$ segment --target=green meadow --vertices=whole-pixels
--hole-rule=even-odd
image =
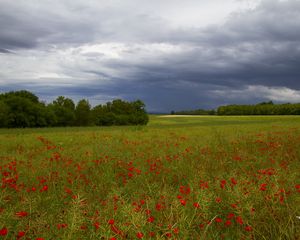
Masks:
[[[191,117],[151,115],[147,126],[47,128],[35,129],[0,129],[0,168],[1,176],[0,207],[0,239],[60,240],[69,239],[232,239],[299,239],[300,233],[300,116],[203,116]]]

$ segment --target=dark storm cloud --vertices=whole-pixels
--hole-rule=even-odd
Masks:
[[[129,100],[137,98],[143,99],[151,111],[165,111],[196,108],[209,108],[228,103],[253,103],[266,100],[283,101],[300,101],[300,30],[300,0],[262,0],[260,4],[253,9],[234,13],[222,24],[204,27],[174,27],[165,19],[159,16],[110,6],[92,7],[95,2],[89,6],[78,0],[73,4],[63,4],[55,0],[51,9],[51,2],[45,1],[49,9],[39,6],[35,8],[32,0],[27,4],[16,4],[11,1],[3,1],[0,13],[0,58],[12,49],[31,49],[42,52],[50,45],[55,45],[62,54],[51,58],[53,62],[61,57],[64,61],[56,63],[63,75],[71,76],[73,80],[72,84],[46,86],[49,79],[40,78],[40,82],[25,81],[16,85],[7,82],[1,89],[18,88],[28,88],[49,99],[58,95],[89,97],[93,102],[110,100],[115,97],[121,97]],[[110,48],[105,52],[92,48],[87,52],[83,52],[86,48],[101,43],[116,43],[121,44]],[[86,83],[81,81],[86,78]]]
[[[6,49],[1,49],[0,47],[0,54],[3,53],[12,53],[12,52]]]
[[[161,41],[161,38],[165,38],[169,31],[165,27],[166,23],[161,18],[148,15],[131,12],[127,9],[123,10],[112,6],[107,6],[101,7],[102,2],[92,1],[86,4],[78,0],[71,3],[68,1],[48,1],[38,2],[30,0],[21,2],[4,0],[0,4],[0,47],[8,49],[21,48],[35,48],[50,45],[61,45],[66,46],[95,42],[125,41],[129,42],[142,41]]]

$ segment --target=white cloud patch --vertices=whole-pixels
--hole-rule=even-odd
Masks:
[[[246,88],[240,89],[232,89],[214,90],[210,93],[218,97],[221,97],[226,100],[231,100],[231,101],[235,99],[246,100],[261,98],[271,100],[277,102],[281,102],[285,103],[289,102],[292,103],[296,103],[300,102],[300,91],[298,90],[291,89],[286,87],[270,87],[258,85],[254,85],[256,86],[247,86]]]

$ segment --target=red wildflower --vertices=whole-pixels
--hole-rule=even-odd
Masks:
[[[109,225],[113,225],[115,221],[113,220],[115,219],[110,219],[108,222]]]
[[[147,209],[145,211],[146,215],[150,215],[151,214],[151,210]]]
[[[236,178],[231,178],[231,183],[234,185],[238,184],[236,183],[238,182],[234,179]]]
[[[87,228],[87,226],[85,225],[83,225],[81,226],[80,227],[81,230],[86,230]]]
[[[266,189],[267,185],[268,184],[264,183],[260,185],[260,190],[262,191],[266,191],[267,187]]]
[[[226,184],[226,180],[221,180],[220,185],[221,188],[224,189]]]
[[[6,227],[5,227],[1,229],[0,230],[0,236],[4,236],[8,234],[8,231]]]
[[[296,186],[295,184],[295,188],[298,190],[296,191],[300,193],[300,184],[297,184]]]
[[[24,211],[19,211],[21,212],[16,212],[15,215],[20,218],[25,217],[29,214],[28,213]]]
[[[149,236],[152,237],[156,236],[155,235],[155,233],[153,232],[149,232]]]
[[[223,222],[222,221],[222,219],[220,218],[216,218],[215,221],[219,223]]]
[[[18,231],[17,239],[19,239],[23,237],[24,235],[25,237],[25,232],[24,231],[20,231],[19,233]]]
[[[190,194],[191,190],[189,186],[180,186],[180,191],[181,193],[186,195]]]
[[[232,223],[230,220],[228,220],[225,222],[225,226],[229,227]]]
[[[237,204],[231,204],[232,209],[233,208],[237,208]]]
[[[177,196],[178,199],[182,199],[182,196],[180,195]]]
[[[229,213],[227,216],[228,219],[230,219],[234,218],[235,214],[233,213]]]
[[[57,229],[60,229],[68,227],[67,226],[67,224],[63,223],[61,224],[57,224]]]
[[[251,232],[253,230],[251,226],[246,226],[245,229],[245,231]]]
[[[200,188],[203,189],[208,189],[209,187],[208,182],[205,182],[201,180],[200,183]]]
[[[177,234],[179,233],[179,228],[174,228],[173,231],[176,235]]]
[[[93,224],[96,230],[99,229],[100,225],[100,223],[98,222],[96,222]]]
[[[233,157],[233,160],[237,161],[241,161],[243,159],[239,156],[237,155]]]
[[[43,192],[48,190],[48,186],[46,185],[44,185],[40,191],[41,192]]]
[[[239,216],[236,217],[236,222],[240,224],[241,225],[243,225],[243,219]]]
[[[217,203],[219,203],[223,200],[221,198],[217,197],[216,200]]]
[[[143,238],[144,234],[140,232],[139,231],[136,235],[138,239],[139,239]]]
[[[36,240],[46,240],[43,238],[36,238]]]
[[[181,205],[185,206],[186,204],[186,200],[182,199],[180,201]]]
[[[156,204],[156,210],[158,211],[162,210],[163,207],[162,204],[158,204],[160,203]]]
[[[155,221],[153,220],[155,220],[153,216],[151,216],[146,220],[151,223]]]
[[[196,202],[192,204],[194,205],[193,206],[196,208],[200,208],[200,204]]]
[[[168,238],[172,237],[172,234],[168,232],[167,234],[166,232],[166,237],[168,237]]]

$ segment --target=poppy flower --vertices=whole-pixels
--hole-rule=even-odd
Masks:
[[[239,216],[237,217],[236,218],[236,222],[240,224],[241,225],[243,225],[243,219]]]
[[[115,221],[113,220],[115,219],[110,219],[108,222],[109,225],[113,225]]]
[[[196,208],[200,208],[200,204],[196,202],[192,204],[194,205],[193,206]]]
[[[182,206],[185,206],[186,204],[186,200],[182,199],[181,198],[180,202]]]
[[[230,220],[228,220],[225,222],[225,226],[229,227],[232,223]]]
[[[136,235],[138,239],[139,239],[143,238],[144,234],[140,232],[139,231]]]
[[[24,211],[19,211],[21,212],[16,212],[15,215],[20,218],[25,217],[29,214],[28,213]]]
[[[252,231],[252,227],[250,226],[246,226],[245,229],[245,231],[251,232]]]
[[[151,216],[147,219],[148,220],[146,221],[151,223],[155,221],[153,220],[155,220],[153,216]]]
[[[25,232],[23,231],[19,231],[21,232],[18,232],[17,236],[17,240],[21,239],[24,235],[25,237]]]
[[[6,236],[8,234],[8,230],[5,226],[4,228],[0,229],[0,236]]]
[[[266,191],[267,187],[267,185],[268,184],[264,183],[260,185],[260,190],[262,191]]]

